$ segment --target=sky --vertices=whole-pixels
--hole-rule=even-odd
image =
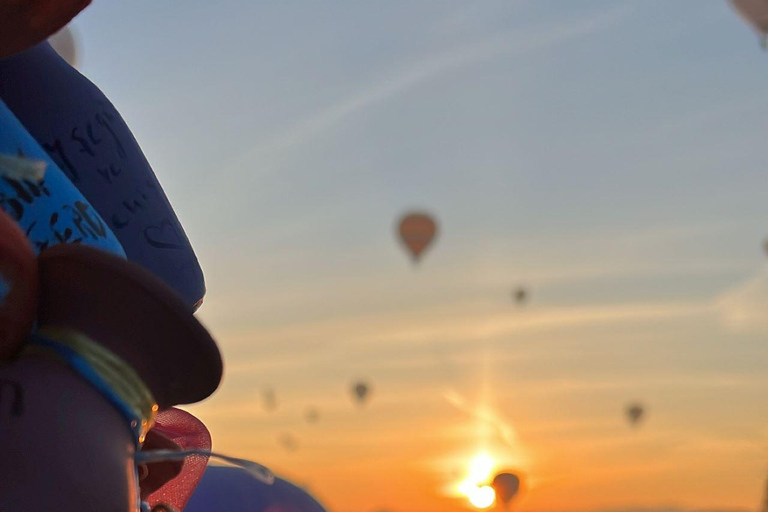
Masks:
[[[495,470],[516,470],[525,483],[515,511],[631,512],[742,511],[758,508],[768,472],[768,314],[768,269],[762,243],[767,233],[765,134],[768,127],[768,64],[755,36],[723,0],[391,0],[375,2],[136,0],[128,2],[96,2],[73,23],[82,44],[82,70],[110,97],[132,128],[176,209],[206,274],[208,295],[198,315],[218,340],[226,365],[225,381],[213,398],[190,409],[209,425],[217,451],[258,461],[311,490],[332,512],[446,512],[474,510],[456,490],[478,453],[492,456]],[[439,237],[416,269],[394,237],[397,217],[411,209],[427,210],[440,221]],[[360,379],[371,383],[371,397],[362,408],[354,405],[349,387]],[[638,428],[629,427],[624,408],[637,400],[648,410]],[[510,295],[518,285],[530,289],[529,303],[517,307]],[[261,394],[274,388],[278,409],[266,411]],[[316,424],[303,419],[308,406],[318,409]]]

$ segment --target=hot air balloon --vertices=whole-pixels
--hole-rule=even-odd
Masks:
[[[353,395],[359,406],[360,405],[364,405],[367,399],[370,392],[370,388],[368,384],[363,382],[358,382],[353,385],[352,390]]]
[[[311,423],[316,423],[319,419],[319,412],[316,408],[312,407],[309,407],[305,412],[305,418],[308,423],[313,424]]]
[[[279,436],[278,441],[281,446],[288,451],[295,451],[298,446],[297,442],[294,436],[288,433],[285,433]]]
[[[730,3],[746,22],[750,24],[760,37],[763,48],[768,48],[768,0],[730,0]]]
[[[528,293],[527,289],[523,287],[520,287],[514,290],[513,295],[515,302],[519,305],[525,304],[528,298]]]
[[[634,403],[627,406],[626,411],[627,416],[629,421],[632,426],[637,426],[642,419],[645,412],[644,407],[638,403]]]
[[[435,220],[428,214],[419,212],[410,212],[403,216],[398,225],[398,234],[402,242],[411,255],[414,263],[418,263],[423,253],[433,241],[437,232],[437,225]]]
[[[75,68],[79,68],[79,46],[73,30],[69,24],[49,38],[48,41],[56,52],[71,66]]]
[[[265,388],[262,395],[263,400],[263,404],[266,411],[271,412],[275,411],[277,408],[277,404],[276,395],[274,389],[270,388]]]
[[[503,472],[496,475],[493,480],[492,485],[495,491],[496,496],[501,503],[506,506],[512,501],[519,491],[520,485],[520,480],[518,476],[512,473],[507,472]]]

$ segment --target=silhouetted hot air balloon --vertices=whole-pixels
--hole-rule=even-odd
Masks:
[[[428,214],[419,212],[410,212],[403,216],[399,223],[398,232],[401,240],[411,255],[414,262],[418,262],[424,252],[433,241],[437,233],[437,225],[435,220]]]
[[[281,446],[285,449],[289,451],[295,451],[297,448],[297,442],[294,436],[288,433],[285,433],[280,436],[278,440]]]
[[[766,239],[763,243],[763,249],[765,252],[767,256],[768,254],[768,239]]]
[[[79,46],[77,42],[77,39],[70,25],[69,24],[49,38],[48,41],[55,51],[71,66],[75,68],[79,68]]]
[[[634,403],[627,406],[626,411],[627,416],[632,426],[637,426],[642,419],[644,415],[645,411],[644,407],[638,403]]]
[[[276,395],[274,389],[270,388],[263,389],[262,399],[263,397],[263,404],[266,411],[272,412],[277,409],[277,404]]]
[[[744,20],[752,26],[755,31],[759,34],[763,48],[768,48],[768,0],[730,0],[731,4]]]
[[[496,475],[493,480],[492,485],[495,491],[497,499],[506,506],[512,501],[519,491],[520,485],[520,480],[518,476],[512,473],[507,472],[503,472]]]
[[[515,301],[518,305],[522,305],[526,303],[528,298],[528,293],[527,289],[523,287],[518,287],[520,288],[515,289],[513,294]]]
[[[319,412],[316,408],[312,407],[310,407],[306,409],[305,414],[305,418],[307,422],[312,424],[317,422],[319,418]]]
[[[370,393],[370,388],[368,384],[363,382],[358,382],[353,385],[352,390],[354,397],[359,405],[364,405]]]

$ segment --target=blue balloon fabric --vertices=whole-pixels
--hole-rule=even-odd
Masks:
[[[157,275],[178,292],[191,306],[200,302],[205,294],[203,274],[189,241],[162,188],[129,128],[115,108],[97,87],[63,60],[48,43],[44,42],[30,49],[0,61],[0,97],[108,224],[121,244],[128,258]]]
[[[220,466],[209,466],[183,512],[227,512],[235,510],[242,512],[326,512],[325,508],[309,494],[297,486],[281,478],[276,478],[273,485],[264,484],[242,469],[234,467]]]
[[[0,180],[0,207],[17,222],[30,240],[33,247],[38,253],[50,246],[65,243],[79,243],[96,247],[126,257],[123,248],[105,222],[7,107],[0,100],[0,157],[5,165],[14,161],[23,163],[36,160],[45,164],[44,177],[39,181],[21,174],[13,176],[6,168]]]

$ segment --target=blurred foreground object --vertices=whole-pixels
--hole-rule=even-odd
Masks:
[[[128,259],[142,266],[164,281],[182,296],[190,309],[198,305],[205,293],[203,274],[191,245],[163,189],[130,130],[117,110],[97,87],[59,56],[49,43],[45,42],[0,61],[0,98],[101,217],[122,246]]]
[[[10,399],[0,401],[0,428],[4,441],[0,446],[0,506],[4,512],[56,511],[61,512],[82,512],[86,496],[88,510],[138,512],[140,495],[138,457],[160,409],[206,399],[219,385],[223,367],[216,343],[184,303],[166,284],[139,266],[107,252],[83,245],[58,245],[43,251],[38,258],[39,286],[36,332],[29,334],[19,356],[0,367],[0,391]],[[156,488],[178,474],[179,465],[158,465],[160,471],[147,470]]]
[[[72,25],[68,25],[48,39],[48,41],[56,52],[71,66],[77,69],[80,63],[80,51],[77,37],[71,26]]]
[[[730,0],[730,3],[746,22],[750,24],[759,35],[763,49],[768,48],[768,0]]]
[[[151,507],[162,505],[170,506],[177,510],[183,510],[190,497],[205,471],[209,458],[203,455],[191,455],[182,462],[170,463],[182,468],[169,480],[162,476],[172,470],[174,466],[168,466],[164,473],[161,467],[162,463],[148,465],[147,476],[141,480],[142,498],[147,500]],[[175,408],[171,408],[158,413],[155,426],[148,434],[143,449],[160,449],[189,450],[193,449],[210,450],[212,444],[209,431],[201,421],[186,411]]]
[[[437,224],[433,217],[425,213],[417,212],[411,212],[404,215],[400,220],[398,231],[401,241],[411,255],[414,263],[418,263],[423,253],[430,245],[433,241],[437,233]]]
[[[67,24],[81,11],[90,4],[90,0],[0,0],[0,59],[4,58],[27,49],[39,43],[58,31]]]
[[[327,512],[322,505],[306,491],[282,478],[276,478],[271,486],[259,481],[240,468],[223,466],[209,465],[204,474],[202,479],[183,512]]]
[[[644,406],[638,403],[634,403],[627,406],[626,410],[626,414],[631,425],[636,427],[641,421],[645,413],[645,409]]]
[[[23,340],[31,328],[35,317],[38,285],[38,273],[36,257],[26,237],[19,227],[10,217],[0,210],[0,364],[14,355],[18,350]]]
[[[507,472],[503,472],[496,475],[493,480],[492,484],[499,502],[503,504],[506,507],[515,498],[520,488],[520,478],[515,474]]]
[[[104,220],[26,129],[0,99],[0,206],[22,229],[36,253],[54,245],[75,243],[94,246],[124,257],[123,248]]]

